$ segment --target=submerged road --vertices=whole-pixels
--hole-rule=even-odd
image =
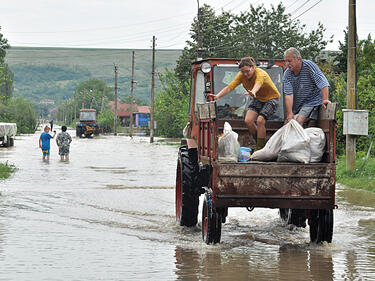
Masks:
[[[339,209],[334,211],[335,219],[333,244],[309,245],[309,229],[286,227],[279,218],[277,210],[259,208],[250,213],[242,208],[230,208],[227,223],[223,224],[221,244],[207,246],[201,239],[201,214],[197,226],[191,229],[178,226],[175,221],[174,194],[175,173],[178,147],[157,142],[149,145],[149,138],[117,136],[101,136],[91,139],[79,139],[74,137],[71,146],[71,161],[60,162],[54,140],[50,162],[42,162],[38,144],[39,133],[17,137],[14,148],[0,149],[0,162],[8,161],[16,165],[18,170],[10,179],[0,182],[0,280],[158,280],[375,280],[375,194],[364,191],[352,190],[338,185],[336,197]],[[68,131],[73,137],[75,131]]]

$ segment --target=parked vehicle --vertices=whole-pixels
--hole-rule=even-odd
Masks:
[[[189,146],[183,140],[178,155],[175,197],[176,195],[176,218],[180,225],[191,227],[197,224],[199,197],[203,193],[202,216],[202,238],[207,243],[220,243],[222,225],[226,220],[229,207],[245,207],[250,211],[255,207],[279,208],[281,218],[288,223],[304,228],[308,220],[311,241],[315,243],[332,241],[333,227],[333,211],[336,207],[335,198],[336,168],[335,164],[336,150],[336,104],[331,104],[325,109],[321,108],[318,122],[309,122],[308,126],[320,127],[324,132],[326,139],[326,145],[321,163],[260,162],[262,161],[232,162],[221,160],[218,156],[218,136],[223,133],[224,122],[229,122],[233,129],[238,135],[238,141],[242,147],[255,147],[256,142],[250,134],[243,120],[246,106],[251,97],[242,95],[246,91],[241,87],[222,98],[213,102],[207,101],[206,94],[216,94],[231,81],[239,71],[238,64],[240,60],[230,59],[206,59],[192,63],[191,97],[189,113],[189,121],[192,125]],[[284,65],[282,60],[260,60],[257,65],[267,72],[281,93],[282,89]],[[278,110],[266,124],[267,140],[284,124],[284,104],[282,99]],[[198,148],[193,148],[192,142]]]
[[[15,146],[14,145],[14,139],[17,132],[17,124],[15,123],[0,123],[0,146],[7,147]]]
[[[94,133],[94,135],[99,135],[100,131],[100,129],[99,125],[96,120],[96,110],[94,109],[81,109],[80,111],[80,115],[79,122],[76,123],[76,136],[81,138],[83,136],[87,137],[91,137]]]

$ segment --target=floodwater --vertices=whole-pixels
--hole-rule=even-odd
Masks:
[[[333,244],[310,245],[308,229],[286,227],[278,216],[277,210],[259,208],[249,213],[245,208],[230,208],[227,220],[222,229],[222,243],[215,245],[206,245],[201,238],[200,213],[198,226],[191,229],[178,226],[175,221],[174,210],[174,190],[177,147],[159,143],[149,144],[149,139],[144,137],[102,136],[91,139],[72,138],[70,162],[60,162],[54,142],[50,162],[43,162],[38,145],[39,133],[17,137],[14,148],[0,149],[0,162],[9,161],[17,166],[18,170],[9,180],[0,182],[0,280],[37,280],[41,281],[60,280],[375,280],[375,195],[368,192],[348,189],[338,185],[336,198],[339,209],[335,211],[335,223]]]

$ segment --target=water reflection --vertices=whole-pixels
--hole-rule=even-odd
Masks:
[[[176,270],[177,280],[289,280],[323,280],[327,281],[334,280],[334,266],[330,250],[325,248],[309,249],[304,249],[299,247],[283,246],[266,261],[259,260],[250,253],[244,253],[240,254],[233,251],[224,251],[218,246],[204,247],[199,250],[177,246],[175,247]]]
[[[310,245],[308,226],[304,229],[289,228],[280,221],[276,210],[257,208],[251,213],[242,208],[230,208],[227,223],[223,224],[222,243],[218,245],[206,245],[201,241],[201,222],[194,228],[179,227],[175,222],[174,209],[174,189],[177,147],[147,143],[149,139],[105,136],[94,139],[74,139],[71,148],[71,162],[59,162],[56,149],[49,163],[42,162],[37,142],[39,134],[19,137],[14,150],[0,150],[0,158],[15,163],[19,170],[0,186],[0,276],[0,280],[143,280],[331,280],[375,280],[375,195],[339,186],[337,194],[339,209],[335,211],[335,227],[332,245]]]

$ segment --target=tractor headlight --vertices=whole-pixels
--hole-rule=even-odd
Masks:
[[[212,68],[210,64],[211,63],[205,62],[204,61],[201,65],[201,71],[204,73],[208,73],[210,72]]]

